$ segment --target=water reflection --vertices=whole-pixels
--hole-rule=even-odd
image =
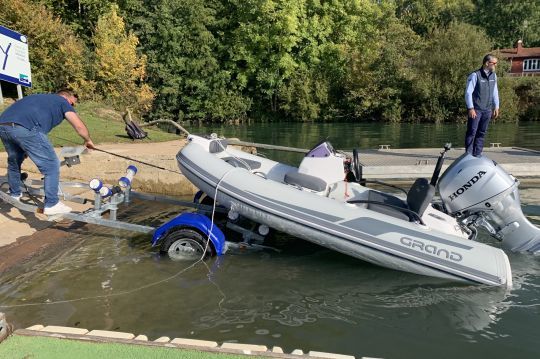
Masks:
[[[359,265],[353,261],[322,250],[304,262],[297,260],[292,268],[287,268],[287,262],[275,257],[271,259],[280,264],[278,273],[297,272],[300,264],[304,267],[303,274],[289,286],[290,279],[283,277],[283,283],[275,279],[271,282],[272,288],[259,284],[271,280],[256,270],[259,279],[252,281],[251,276],[244,274],[242,281],[233,283],[224,283],[223,291],[228,294],[222,304],[194,322],[194,327],[201,331],[213,328],[220,328],[238,324],[251,324],[261,322],[271,322],[263,325],[270,326],[300,327],[320,321],[327,322],[336,322],[332,325],[340,326],[339,322],[348,326],[365,326],[381,320],[397,321],[407,317],[416,317],[423,311],[433,317],[444,317],[456,330],[477,331],[482,330],[497,322],[501,314],[509,308],[510,302],[506,300],[510,294],[506,289],[471,285],[464,285],[382,269],[368,265]],[[311,277],[307,272],[313,271],[313,262],[315,266],[324,264],[326,270],[315,273],[315,277]],[[256,291],[240,284],[244,281],[258,287]],[[340,261],[342,265],[334,265],[329,262],[335,260]],[[282,289],[277,291],[276,286]]]

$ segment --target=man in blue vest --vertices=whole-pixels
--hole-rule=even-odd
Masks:
[[[483,149],[484,139],[491,118],[497,118],[499,114],[499,100],[497,82],[497,77],[495,73],[495,67],[498,61],[493,55],[487,54],[483,60],[483,65],[480,69],[473,72],[468,76],[465,94],[465,100],[468,111],[468,117],[467,130],[465,138],[465,151],[476,157],[480,157]]]
[[[58,193],[59,187],[59,172],[60,162],[46,135],[66,118],[78,134],[84,141],[84,145],[91,150],[94,146],[87,128],[73,108],[79,97],[69,89],[63,89],[54,94],[37,94],[28,96],[16,102],[5,110],[0,116],[0,137],[8,155],[8,180],[11,196],[17,200],[21,199],[20,176],[22,162],[27,156],[33,161],[44,176],[44,189],[45,195],[44,214],[49,215],[69,213],[72,209],[59,201]]]

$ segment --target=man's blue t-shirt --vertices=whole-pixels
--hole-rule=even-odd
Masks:
[[[0,116],[0,123],[7,122],[13,122],[19,124],[27,129],[31,129],[37,126],[39,131],[43,133],[49,133],[52,129],[63,121],[66,112],[75,112],[74,109],[64,97],[56,94],[37,94],[30,95],[19,100],[6,109]]]

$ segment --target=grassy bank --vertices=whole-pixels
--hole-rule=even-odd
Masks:
[[[32,337],[17,335],[13,335],[0,344],[0,357],[13,359],[24,358],[70,359],[75,358],[82,359],[89,358],[128,358],[133,359],[160,358],[165,359],[169,358],[182,359],[212,359],[216,358],[223,359],[241,359],[247,356],[222,353],[215,353],[161,347],[152,347],[140,345],[131,345],[115,343],[95,343],[64,339],[45,337]]]
[[[93,102],[85,102],[79,104],[76,108],[78,113],[89,129],[93,142],[97,145],[105,143],[121,143],[125,142],[129,143],[133,142],[127,135],[124,128],[125,127],[120,113],[102,104]],[[49,135],[50,140],[54,146],[72,146],[76,144],[82,144],[82,140],[75,132],[71,126],[67,121],[63,121],[61,125],[57,126]],[[161,131],[155,127],[145,129],[148,133],[148,138],[136,141],[155,142],[160,142],[178,139],[177,135]],[[5,151],[2,144],[0,141],[0,150]],[[0,113],[8,106],[0,107]]]

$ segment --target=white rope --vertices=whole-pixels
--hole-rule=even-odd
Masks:
[[[222,143],[218,138],[218,141],[217,141],[219,145],[223,150],[224,151],[239,162],[243,164],[246,168],[248,170],[251,172],[253,170],[250,165],[241,158],[231,153],[226,151],[226,147],[224,147]]]

